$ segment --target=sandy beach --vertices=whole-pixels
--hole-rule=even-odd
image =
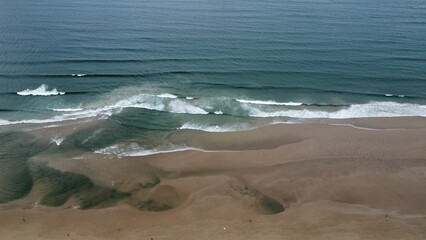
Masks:
[[[190,150],[144,156],[119,158],[113,155],[86,153],[79,157],[59,155],[37,155],[30,160],[34,178],[38,178],[36,169],[48,169],[70,186],[65,192],[64,203],[56,207],[49,207],[42,203],[57,203],[58,199],[48,198],[46,191],[54,180],[43,176],[36,180],[32,191],[24,198],[0,205],[0,239],[353,239],[426,239],[426,122],[423,117],[406,118],[377,118],[334,121],[299,124],[278,124],[244,132],[214,133],[187,130],[177,131],[170,136],[171,141],[206,150]],[[86,187],[75,187],[72,181],[84,182]],[[38,130],[31,133],[43,137],[42,131]]]

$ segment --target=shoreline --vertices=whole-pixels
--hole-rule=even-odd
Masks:
[[[32,191],[24,198],[0,205],[0,239],[56,239],[60,238],[79,239],[195,239],[199,238],[218,239],[281,239],[285,236],[291,239],[421,239],[426,237],[426,192],[425,188],[426,170],[426,121],[422,116],[413,118],[351,119],[344,123],[340,121],[293,124],[277,124],[241,132],[216,133],[187,130],[178,131],[170,135],[171,142],[181,142],[185,140],[188,145],[201,148],[207,151],[190,150],[150,155],[117,158],[113,155],[85,153],[80,160],[59,153],[37,155],[28,160],[32,168],[50,169],[51,178],[41,177],[35,181]],[[51,183],[64,178],[91,183],[90,188],[78,189],[59,207],[50,207],[33,204],[41,200]],[[73,209],[88,203],[88,210]],[[35,136],[43,136],[41,132],[34,132]],[[89,191],[100,193],[94,196]]]

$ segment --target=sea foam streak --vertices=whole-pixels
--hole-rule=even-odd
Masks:
[[[426,112],[422,105],[405,103],[389,102],[372,102],[364,104],[355,104],[351,105],[347,108],[345,108],[335,111],[327,112],[329,111],[320,111],[305,109],[299,109],[272,111],[267,111],[251,106],[245,106],[245,109],[249,112],[249,116],[256,117],[280,117],[303,118],[321,118],[340,119],[357,118],[380,117],[389,117],[412,116],[426,116]]]
[[[172,94],[166,93],[157,95],[158,97],[165,98],[169,98],[173,99],[178,98],[177,96]]]
[[[124,157],[139,156],[145,156],[163,153],[177,152],[182,151],[190,150],[203,151],[202,149],[188,147],[180,146],[171,146],[162,148],[146,149],[140,146],[136,143],[124,144],[126,143],[119,143],[94,152],[98,154],[115,155],[120,158]]]
[[[136,143],[119,143],[93,152],[97,154],[114,155],[120,158],[125,157],[146,156],[158,154],[177,152],[188,151],[211,152],[238,152],[231,150],[206,150],[199,148],[190,147],[184,146],[175,146],[175,145],[160,147],[161,148],[146,149],[140,146]]]
[[[403,98],[406,96],[404,95],[397,95],[389,94],[385,94],[386,97],[398,97]]]
[[[71,76],[76,77],[83,77],[87,75],[85,74],[71,74]]]
[[[62,108],[60,109],[51,109],[52,111],[59,112],[74,112],[83,110],[83,108]]]
[[[269,105],[286,106],[299,106],[303,105],[303,103],[295,102],[278,102],[270,100],[265,101],[263,100],[251,100],[237,99],[235,100],[241,103],[255,104],[262,105]]]
[[[19,95],[24,96],[46,96],[59,95],[63,95],[66,93],[64,92],[58,92],[56,88],[53,89],[49,91],[48,89],[48,85],[46,84],[42,84],[42,85],[35,89],[27,89],[16,93]]]
[[[253,126],[249,126],[245,124],[231,125],[225,125],[221,126],[215,125],[208,125],[192,123],[185,123],[179,128],[177,129],[182,130],[196,130],[208,132],[232,132],[250,130],[256,128]]]

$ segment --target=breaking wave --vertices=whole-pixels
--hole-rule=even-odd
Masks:
[[[177,96],[172,94],[166,93],[157,95],[158,97],[165,98],[169,98],[173,99],[178,98]]]
[[[71,76],[76,77],[83,77],[87,75],[85,74],[71,74]]]
[[[52,108],[51,111],[58,112],[62,112],[62,114],[45,119],[28,119],[11,121],[7,120],[0,120],[0,125],[27,124],[40,124],[65,121],[70,120],[76,120],[86,118],[97,117],[101,119],[105,119],[114,114],[119,114],[124,108],[139,108],[151,110],[182,114],[191,114],[202,115],[209,114],[209,112],[198,106],[191,104],[185,100],[170,98],[158,97],[160,96],[149,94],[139,94],[123,99],[119,99],[106,105],[104,100],[96,104],[75,108]]]
[[[56,88],[52,89],[53,90],[48,90],[48,85],[46,84],[42,84],[42,85],[35,89],[27,89],[16,93],[19,95],[24,96],[46,96],[59,95],[63,95],[66,93],[64,92],[58,92]]]
[[[404,95],[397,95],[389,94],[385,94],[386,97],[396,97],[403,98],[406,96]]]
[[[206,115],[246,117],[271,118],[281,117],[306,119],[317,118],[343,119],[348,118],[387,117],[414,116],[421,116],[426,117],[426,106],[412,103],[403,103],[387,101],[377,102],[371,102],[360,104],[326,104],[322,103],[282,102],[271,100],[250,100],[235,98],[224,97],[204,98],[181,97],[168,93],[157,94],[141,93],[139,89],[133,90],[128,88],[124,89],[118,89],[105,95],[101,98],[93,102],[75,107],[49,108],[50,111],[57,112],[57,115],[44,119],[4,120],[0,120],[0,125],[23,124],[40,124],[96,117],[100,119],[106,119],[112,115],[120,113],[123,109],[130,108],[136,108],[180,114]],[[28,89],[17,93],[21,95],[44,95],[42,96],[64,94],[64,92],[59,92],[55,89],[49,91],[47,85],[43,84],[39,88],[32,90]],[[209,131],[220,131],[221,127],[213,126],[202,126]],[[181,127],[184,128],[189,128],[188,124]],[[192,129],[197,128],[192,125]]]

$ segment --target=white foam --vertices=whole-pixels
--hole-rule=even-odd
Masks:
[[[142,108],[152,110],[163,111],[165,107],[165,106],[161,100],[157,98],[153,95],[143,94],[139,94],[126,99],[121,100],[114,104],[109,106],[105,107],[105,109],[116,109],[120,110],[124,108],[131,108],[129,107],[138,108]]]
[[[214,114],[218,115],[222,115],[224,113],[221,111],[215,111]]]
[[[61,145],[62,141],[63,143],[64,138],[58,137],[54,137],[56,138],[53,138],[51,142],[56,144],[57,146]]]
[[[194,99],[194,97],[186,97],[186,99],[190,100]]]
[[[157,94],[158,97],[163,98],[169,98],[173,99],[178,98],[177,96],[172,94],[166,93],[158,95]]]
[[[59,122],[69,120],[76,120],[79,118],[66,118],[62,116],[55,116],[55,117],[48,119],[29,119],[12,121],[4,120],[0,120],[0,125],[6,125],[25,124],[41,124],[48,123]]]
[[[124,144],[126,143],[119,143],[94,152],[98,154],[115,155],[120,158],[124,157],[145,156],[163,153],[169,153],[174,152],[185,151],[189,150],[204,151],[201,149],[182,146],[170,146],[166,148],[162,148],[146,149],[140,146],[136,143]]]
[[[198,114],[208,114],[208,112],[203,109],[199,107],[197,107],[186,102],[179,100],[173,100],[173,101],[169,103],[169,111],[175,113],[179,113]]]
[[[184,130],[196,130],[208,132],[232,132],[248,130],[254,129],[256,127],[251,127],[245,124],[231,125],[225,125],[221,126],[217,125],[210,125],[191,123],[185,123],[179,128],[177,129]]]
[[[86,76],[86,74],[70,74],[74,77],[82,77]]]
[[[253,104],[264,105],[270,105],[287,106],[298,106],[303,105],[303,103],[295,102],[278,102],[270,100],[265,101],[261,100],[251,100],[237,99],[235,100],[241,103]]]
[[[392,97],[396,96],[402,98],[406,97],[404,96],[406,95],[397,95],[389,94],[385,94],[386,97]]]
[[[51,109],[52,111],[59,112],[74,112],[83,110],[83,108],[62,108],[60,109]]]
[[[315,111],[306,109],[294,110],[268,111],[262,110],[258,108],[250,106],[245,108],[249,113],[250,116],[255,117],[281,117],[304,118],[320,118],[341,119],[356,118],[379,117],[388,117],[411,116],[426,116],[426,112],[422,105],[405,103],[387,102],[371,102],[364,104],[355,104],[348,107],[333,112],[321,111]]]
[[[206,150],[198,148],[183,146],[167,146],[160,148],[149,149],[145,149],[136,143],[132,143],[128,144],[124,143],[120,143],[93,152],[97,154],[114,155],[120,158],[125,157],[146,156],[158,154],[178,152],[187,151],[211,152],[238,152],[240,151],[226,150]]]
[[[44,84],[42,84],[42,85],[35,89],[27,89],[16,93],[19,95],[24,96],[46,96],[59,95],[63,95],[66,93],[64,92],[58,92],[56,88],[49,91],[48,89],[48,85]]]
[[[11,122],[7,120],[1,119],[0,120],[0,126],[5,125],[9,125]]]

